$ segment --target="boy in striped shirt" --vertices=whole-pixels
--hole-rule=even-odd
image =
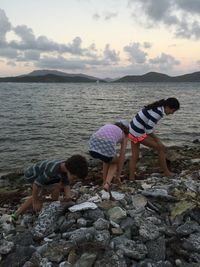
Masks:
[[[17,220],[18,216],[23,213],[32,206],[34,211],[37,212],[41,210],[44,199],[45,200],[44,196],[47,190],[51,192],[51,198],[53,202],[59,199],[61,189],[65,190],[64,191],[64,201],[68,201],[71,200],[70,188],[70,184],[78,179],[83,179],[87,176],[88,170],[88,164],[84,156],[78,155],[74,155],[65,161],[59,160],[46,160],[37,163],[25,170],[24,175],[27,182],[32,184],[32,196],[27,199],[18,209],[12,216],[12,220]]]

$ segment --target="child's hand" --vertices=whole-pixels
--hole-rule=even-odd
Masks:
[[[42,208],[42,202],[40,200],[37,200],[33,201],[33,209],[35,212],[39,212]]]
[[[72,200],[72,198],[70,197],[64,197],[62,201],[65,202],[73,201]]]

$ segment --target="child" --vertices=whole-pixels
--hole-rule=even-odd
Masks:
[[[103,126],[96,132],[92,136],[89,141],[89,151],[90,155],[94,158],[100,159],[103,163],[103,189],[110,192],[110,187],[112,179],[116,174],[116,179],[121,183],[120,176],[124,162],[127,143],[128,138],[127,138],[129,130],[129,124],[126,120],[121,120],[113,124],[107,124]],[[120,152],[118,157],[116,151],[116,144],[121,144]]]
[[[140,143],[146,146],[157,150],[159,156],[159,160],[160,166],[163,171],[165,176],[173,176],[174,174],[168,169],[166,161],[165,152],[165,148],[163,144],[154,132],[154,128],[157,122],[162,118],[164,114],[168,115],[172,114],[180,108],[179,101],[175,98],[168,98],[167,100],[163,99],[155,102],[146,106],[141,110],[137,114],[130,123],[129,128],[129,133],[128,137],[131,141],[132,157],[130,161],[130,175],[129,179],[134,180],[135,178],[136,164],[139,157],[139,151]]]
[[[69,201],[71,198],[70,192],[70,188],[69,184],[74,181],[78,178],[83,179],[87,176],[88,170],[88,164],[84,156],[78,155],[74,155],[65,161],[57,160],[46,160],[35,164],[27,169],[24,174],[26,181],[32,184],[32,196],[27,199],[18,209],[12,216],[12,220],[17,220],[18,216],[23,213],[32,206],[34,211],[37,212],[41,210],[44,198],[41,196],[45,194],[45,190],[51,192],[51,197],[54,202],[59,199],[60,192],[63,187],[64,191],[64,201]]]

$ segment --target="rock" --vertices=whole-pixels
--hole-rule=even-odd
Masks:
[[[95,223],[94,221],[94,226],[96,230],[104,230],[107,229],[105,230],[109,229],[109,225],[110,225],[109,221],[106,220],[102,218],[99,218]]]
[[[181,236],[188,236],[194,232],[200,232],[200,227],[198,223],[193,221],[188,221],[186,222],[182,225],[181,225],[176,229],[176,233]]]
[[[54,231],[56,227],[56,223],[58,216],[62,213],[65,208],[60,202],[61,201],[55,201],[51,203],[47,203],[43,205],[43,208],[40,213],[38,217],[38,220],[36,224],[32,230],[32,233],[35,240],[39,240],[43,238]]]
[[[162,189],[158,189],[160,188],[154,189],[150,188],[152,189],[147,189],[142,191],[142,193],[144,196],[151,197],[161,198],[167,200],[175,200],[175,197],[169,195],[167,191],[168,190]]]
[[[108,210],[109,219],[117,223],[121,221],[124,217],[125,218],[127,214],[125,210],[124,210],[119,207],[115,207]]]
[[[82,254],[80,258],[74,265],[74,267],[92,267],[95,260],[97,256],[97,254],[91,253],[86,253]]]
[[[142,148],[142,157],[139,163],[139,175],[143,180],[130,181],[126,179],[129,165],[127,159],[122,176],[122,186],[112,185],[120,199],[114,201],[101,198],[101,186],[102,182],[101,173],[102,164],[94,162],[86,181],[75,183],[71,188],[76,201],[70,204],[81,208],[73,212],[69,210],[69,206],[62,206],[59,201],[45,204],[39,215],[28,212],[19,218],[16,224],[12,224],[9,214],[15,211],[19,205],[23,194],[27,194],[27,185],[17,183],[14,188],[14,179],[12,179],[12,191],[0,193],[0,267],[12,266],[33,267],[39,266],[48,267],[70,267],[79,266],[108,267],[112,266],[119,267],[171,267],[175,266],[188,267],[199,267],[200,257],[200,201],[199,197],[200,191],[200,146],[171,147],[166,150],[170,160],[170,168],[178,174],[171,179],[161,176],[157,165],[157,155],[150,150]],[[82,208],[84,202],[88,202],[89,207],[96,205],[94,209],[86,209]],[[20,184],[20,192],[18,187]]]
[[[161,261],[165,260],[166,256],[166,245],[165,238],[164,236],[160,236],[160,237],[154,240],[151,240],[146,242],[146,246],[148,251],[148,258],[152,259],[154,261]]]
[[[23,266],[27,260],[28,261],[31,257],[31,256],[35,251],[36,250],[32,247],[26,247],[16,246],[16,248],[14,252],[8,254],[6,258],[1,262],[1,267],[6,267],[10,266],[15,267]]]
[[[10,252],[11,252],[14,247],[14,243],[12,242],[11,242],[4,240],[0,240],[0,254],[4,254],[2,255],[7,254]]]
[[[74,212],[84,210],[92,209],[96,209],[97,207],[97,205],[93,203],[89,202],[86,202],[76,205],[73,206],[68,209],[72,212]]]
[[[191,234],[188,239],[185,239],[183,243],[183,248],[184,248],[189,251],[192,251],[200,253],[200,233],[195,233],[197,234]]]
[[[138,241],[139,242],[132,241],[134,240],[130,240],[123,238],[122,237],[120,244],[116,244],[116,249],[118,249],[122,250],[123,254],[129,258],[133,259],[138,260],[144,259],[147,253],[147,249],[146,246],[142,243]]]
[[[116,200],[120,200],[124,198],[126,196],[123,194],[115,191],[111,191],[111,193],[114,199]],[[109,200],[110,198],[110,197],[109,193],[104,190],[103,190],[99,193],[101,194],[101,198],[104,200]]]

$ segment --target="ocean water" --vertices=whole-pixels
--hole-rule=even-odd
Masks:
[[[80,83],[76,84],[70,83],[60,84],[20,83],[0,83],[0,174],[14,171],[15,169],[27,167],[33,162],[45,159],[60,158],[64,159],[73,154],[78,153],[87,153],[87,147],[88,141],[92,133],[105,123],[114,122],[121,118],[131,120],[138,110],[145,105],[161,98],[176,97],[180,100],[181,109],[173,115],[165,117],[158,123],[155,131],[161,139],[166,145],[191,145],[194,139],[200,138],[200,83],[120,83],[96,84]],[[130,143],[127,149],[130,150]]]

